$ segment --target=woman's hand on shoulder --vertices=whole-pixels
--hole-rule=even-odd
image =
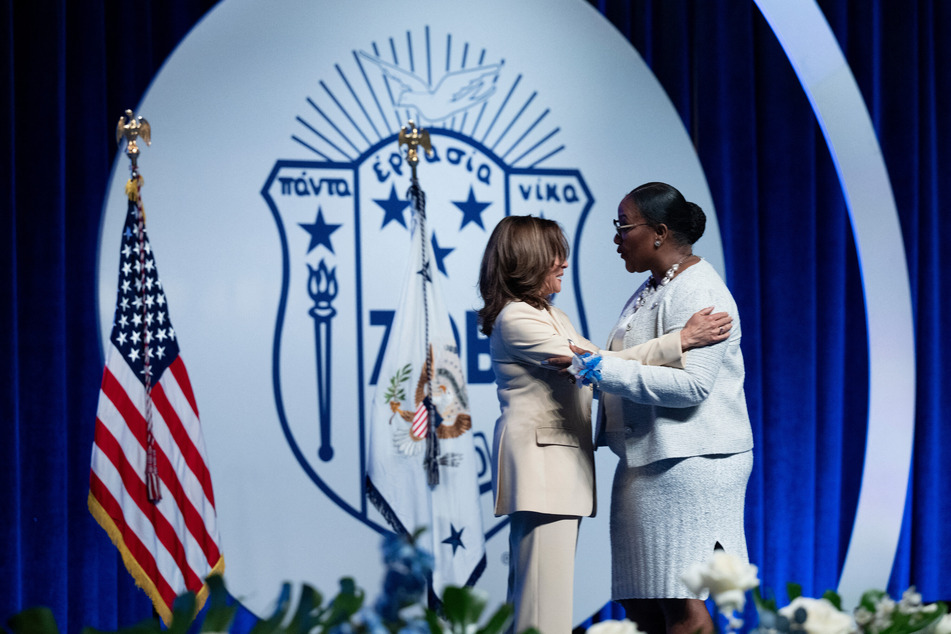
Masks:
[[[708,346],[726,340],[729,336],[732,325],[732,317],[726,312],[713,313],[713,306],[703,309],[692,315],[681,332],[681,345],[683,351]]]

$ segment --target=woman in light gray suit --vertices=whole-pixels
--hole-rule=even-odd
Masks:
[[[678,190],[664,183],[647,183],[630,192],[618,206],[615,243],[629,273],[651,271],[651,276],[628,301],[609,340],[609,349],[624,349],[680,329],[699,307],[712,305],[731,314],[734,325],[726,341],[690,353],[682,370],[644,366],[605,356],[600,364],[598,444],[606,444],[621,458],[614,479],[611,510],[612,596],[624,606],[630,619],[648,634],[692,634],[713,631],[713,623],[700,596],[691,592],[680,578],[692,564],[705,562],[718,546],[747,560],[743,518],[746,487],[751,470],[753,440],[744,393],[744,364],[740,348],[741,328],[735,302],[721,278],[711,266],[693,253],[692,246],[705,230],[705,215],[697,205],[687,202]]]
[[[567,265],[568,245],[561,228],[554,221],[528,216],[504,217],[488,240],[480,271],[479,288],[485,305],[479,312],[481,328],[490,338],[490,351],[502,414],[496,425],[493,450],[493,479],[496,515],[510,515],[509,599],[515,606],[514,630],[520,632],[533,626],[545,634],[566,634],[572,630],[573,563],[580,518],[595,514],[594,469],[590,418],[592,394],[547,365],[547,358],[570,354],[570,342],[594,349],[574,328],[564,313],[551,305],[548,298],[561,290],[561,278]],[[620,353],[623,358],[683,367],[683,350],[725,339],[730,327],[729,317],[706,310],[695,316],[682,332],[671,333]]]

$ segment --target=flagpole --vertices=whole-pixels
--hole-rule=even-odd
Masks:
[[[116,132],[117,143],[121,143],[123,138],[127,140],[126,153],[130,160],[130,178],[126,185],[126,191],[130,207],[134,205],[136,209],[138,255],[139,289],[143,294],[146,275],[145,224],[145,216],[140,191],[144,181],[138,171],[137,161],[139,154],[137,138],[144,140],[146,145],[150,145],[151,129],[149,122],[142,116],[136,117],[132,110],[127,109],[124,116],[120,117]],[[162,498],[157,469],[155,443],[153,431],[151,389],[152,385],[151,359],[149,333],[147,318],[148,307],[145,302],[141,302],[140,310],[141,324],[140,330],[144,377],[144,407],[147,426],[147,458],[145,478],[148,498],[152,504],[157,504]]]
[[[421,528],[428,531],[422,542],[433,557],[434,565],[430,581],[431,607],[436,608],[446,588],[474,583],[486,566],[484,529],[481,517],[481,498],[471,416],[468,410],[467,383],[449,312],[440,294],[439,275],[431,265],[432,248],[427,231],[425,196],[418,178],[419,149],[434,155],[429,134],[410,121],[399,130],[399,147],[407,146],[406,158],[412,174],[408,194],[414,215],[410,253],[404,272],[400,301],[394,314],[393,331],[382,357],[370,421],[370,437],[366,479],[366,495],[394,531],[415,540]],[[411,397],[407,392],[415,384]]]
[[[202,607],[210,591],[204,581],[210,574],[222,574],[224,566],[210,474],[195,398],[168,310],[168,306],[147,232],[140,190],[143,183],[138,167],[139,139],[150,145],[150,123],[128,109],[116,128],[117,143],[126,138],[132,174],[126,185],[128,204],[121,238],[115,314],[106,348],[90,467],[90,488],[87,502],[90,512],[116,546],[128,572],[152,601],[153,609],[167,626],[171,624],[174,598],[188,591],[195,593],[197,609]]]
[[[432,401],[433,391],[433,356],[429,337],[430,311],[426,284],[432,284],[432,274],[427,256],[427,245],[425,203],[425,195],[420,186],[417,174],[417,167],[419,160],[418,149],[420,145],[430,157],[433,152],[428,131],[417,127],[411,118],[406,126],[402,126],[398,139],[398,147],[407,146],[406,160],[411,169],[411,182],[408,194],[411,199],[417,221],[422,259],[422,267],[419,273],[421,278],[424,320],[424,352],[426,360],[426,373],[428,393],[423,399],[427,414],[426,452],[424,462],[428,485],[432,488],[439,484],[439,453],[437,431],[438,422],[435,408]]]

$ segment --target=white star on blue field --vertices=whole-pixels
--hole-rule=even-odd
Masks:
[[[123,233],[115,317],[110,337],[113,344],[124,357],[138,379],[144,383],[147,375],[151,378],[159,377],[178,355],[177,336],[172,326],[164,293],[148,238],[143,223],[141,239],[134,227],[138,227],[138,212],[134,204],[130,204]]]

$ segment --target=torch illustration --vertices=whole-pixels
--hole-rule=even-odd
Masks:
[[[325,462],[330,461],[334,455],[330,437],[331,429],[331,330],[332,320],[338,311],[331,305],[338,292],[335,269],[328,269],[323,259],[316,269],[309,265],[308,292],[315,305],[308,311],[314,320],[319,422],[320,435],[319,458]]]

